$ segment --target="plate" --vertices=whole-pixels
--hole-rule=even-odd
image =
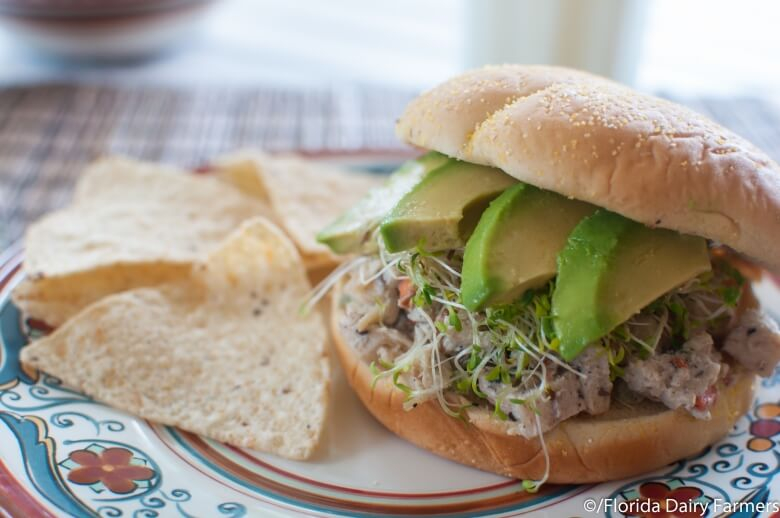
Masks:
[[[149,517],[162,516],[355,516],[427,514],[454,516],[557,516],[592,515],[621,516],[631,502],[644,497],[660,503],[692,498],[708,506],[708,516],[729,514],[736,502],[754,507],[780,500],[780,371],[758,383],[758,395],[752,409],[721,442],[698,455],[633,479],[594,485],[546,485],[536,495],[523,492],[519,483],[444,460],[396,438],[367,413],[348,387],[336,364],[331,413],[322,446],[310,462],[289,461],[253,451],[231,447],[171,427],[161,426],[99,404],[63,385],[57,378],[23,368],[18,361],[19,350],[31,339],[47,330],[38,322],[25,320],[9,298],[11,290],[22,279],[21,264],[23,252],[18,245],[0,254],[0,508],[12,517],[63,516]],[[757,288],[760,299],[776,318],[780,315],[780,292],[772,282],[764,280]],[[85,464],[99,465],[101,470],[82,470]]]

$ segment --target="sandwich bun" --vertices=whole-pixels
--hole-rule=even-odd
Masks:
[[[622,478],[653,470],[699,452],[727,434],[739,418],[747,412],[753,399],[754,374],[734,367],[732,385],[720,388],[716,403],[711,407],[712,418],[706,422],[695,418],[682,409],[671,410],[661,404],[646,402],[628,408],[614,403],[606,414],[596,416],[582,415],[564,421],[544,436],[550,460],[549,483],[589,483]],[[539,439],[507,434],[508,423],[494,417],[485,408],[471,409],[467,413],[468,423],[445,414],[436,400],[428,401],[409,411],[403,409],[404,394],[386,378],[379,379],[372,389],[373,376],[367,364],[361,360],[342,335],[339,323],[342,319],[342,312],[337,303],[340,289],[335,290],[331,306],[331,329],[336,351],[349,383],[370,413],[386,427],[400,437],[439,456],[486,471],[519,479],[538,479],[543,476],[546,465],[541,443]]]
[[[467,161],[497,167],[518,180],[608,209],[649,226],[662,227],[715,240],[749,256],[776,271],[780,271],[780,240],[770,238],[780,235],[780,166],[758,149],[725,128],[682,106],[637,92],[602,77],[564,68],[544,66],[503,65],[480,68],[445,82],[411,101],[397,124],[397,135],[408,143]]]

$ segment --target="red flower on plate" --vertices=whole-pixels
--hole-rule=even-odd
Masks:
[[[626,509],[649,509],[650,511],[637,514],[629,514],[625,516],[636,516],[644,518],[691,518],[703,516],[705,511],[697,507],[695,511],[691,509],[691,503],[703,496],[703,492],[698,488],[689,486],[682,486],[672,489],[664,483],[656,482],[646,482],[640,486],[639,491],[640,496],[635,500],[627,502]]]
[[[122,494],[133,492],[137,487],[136,481],[143,481],[151,479],[155,476],[155,472],[148,467],[129,464],[133,457],[132,452],[123,448],[114,447],[108,448],[97,454],[89,450],[77,450],[70,453],[69,459],[79,465],[68,473],[68,480],[77,484],[91,485],[101,481],[110,492]]]

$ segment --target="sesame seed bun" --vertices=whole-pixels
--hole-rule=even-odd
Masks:
[[[747,412],[753,399],[754,374],[733,366],[733,382],[727,387],[721,385],[717,401],[711,409],[712,418],[707,421],[698,420],[683,410],[671,410],[660,404],[647,401],[629,408],[613,402],[610,411],[597,416],[581,415],[564,421],[544,436],[550,459],[549,483],[588,483],[622,478],[653,470],[699,452],[728,433],[739,418]],[[404,394],[385,378],[379,379],[372,390],[373,377],[369,369],[343,337],[339,325],[343,315],[336,302],[341,298],[337,288],[331,303],[331,329],[337,354],[350,385],[373,416],[399,437],[445,458],[486,471],[519,479],[540,479],[545,472],[545,460],[539,439],[507,434],[511,423],[499,420],[483,408],[471,409],[467,415],[468,422],[446,415],[436,400],[426,402],[409,411],[403,409]]]
[[[663,227],[712,239],[754,258],[775,271],[780,271],[780,240],[772,239],[780,234],[780,167],[752,144],[693,111],[673,103],[640,93],[604,78],[570,69],[544,66],[505,65],[482,68],[452,79],[411,101],[397,124],[397,135],[409,143],[471,162],[497,167],[521,181],[603,207],[650,226]]]

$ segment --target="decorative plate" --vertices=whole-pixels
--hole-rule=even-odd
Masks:
[[[153,424],[95,402],[65,386],[56,378],[26,369],[18,363],[19,349],[43,330],[35,321],[25,321],[8,296],[21,277],[22,248],[15,247],[0,254],[0,510],[13,517],[69,516],[144,517],[169,516],[361,516],[417,514],[511,516],[627,515],[638,501],[648,502],[645,516],[671,516],[669,505],[695,498],[700,505],[687,516],[719,516],[742,510],[739,516],[780,515],[775,503],[780,497],[780,369],[772,378],[760,380],[755,406],[720,443],[696,456],[633,479],[595,485],[569,486],[548,485],[535,495],[522,492],[520,483],[446,461],[398,439],[371,418],[351,392],[337,367],[332,398],[332,410],[321,449],[311,462],[288,461],[257,452],[231,447],[173,428]],[[757,286],[758,295],[777,319],[780,314],[780,291],[769,280]]]

